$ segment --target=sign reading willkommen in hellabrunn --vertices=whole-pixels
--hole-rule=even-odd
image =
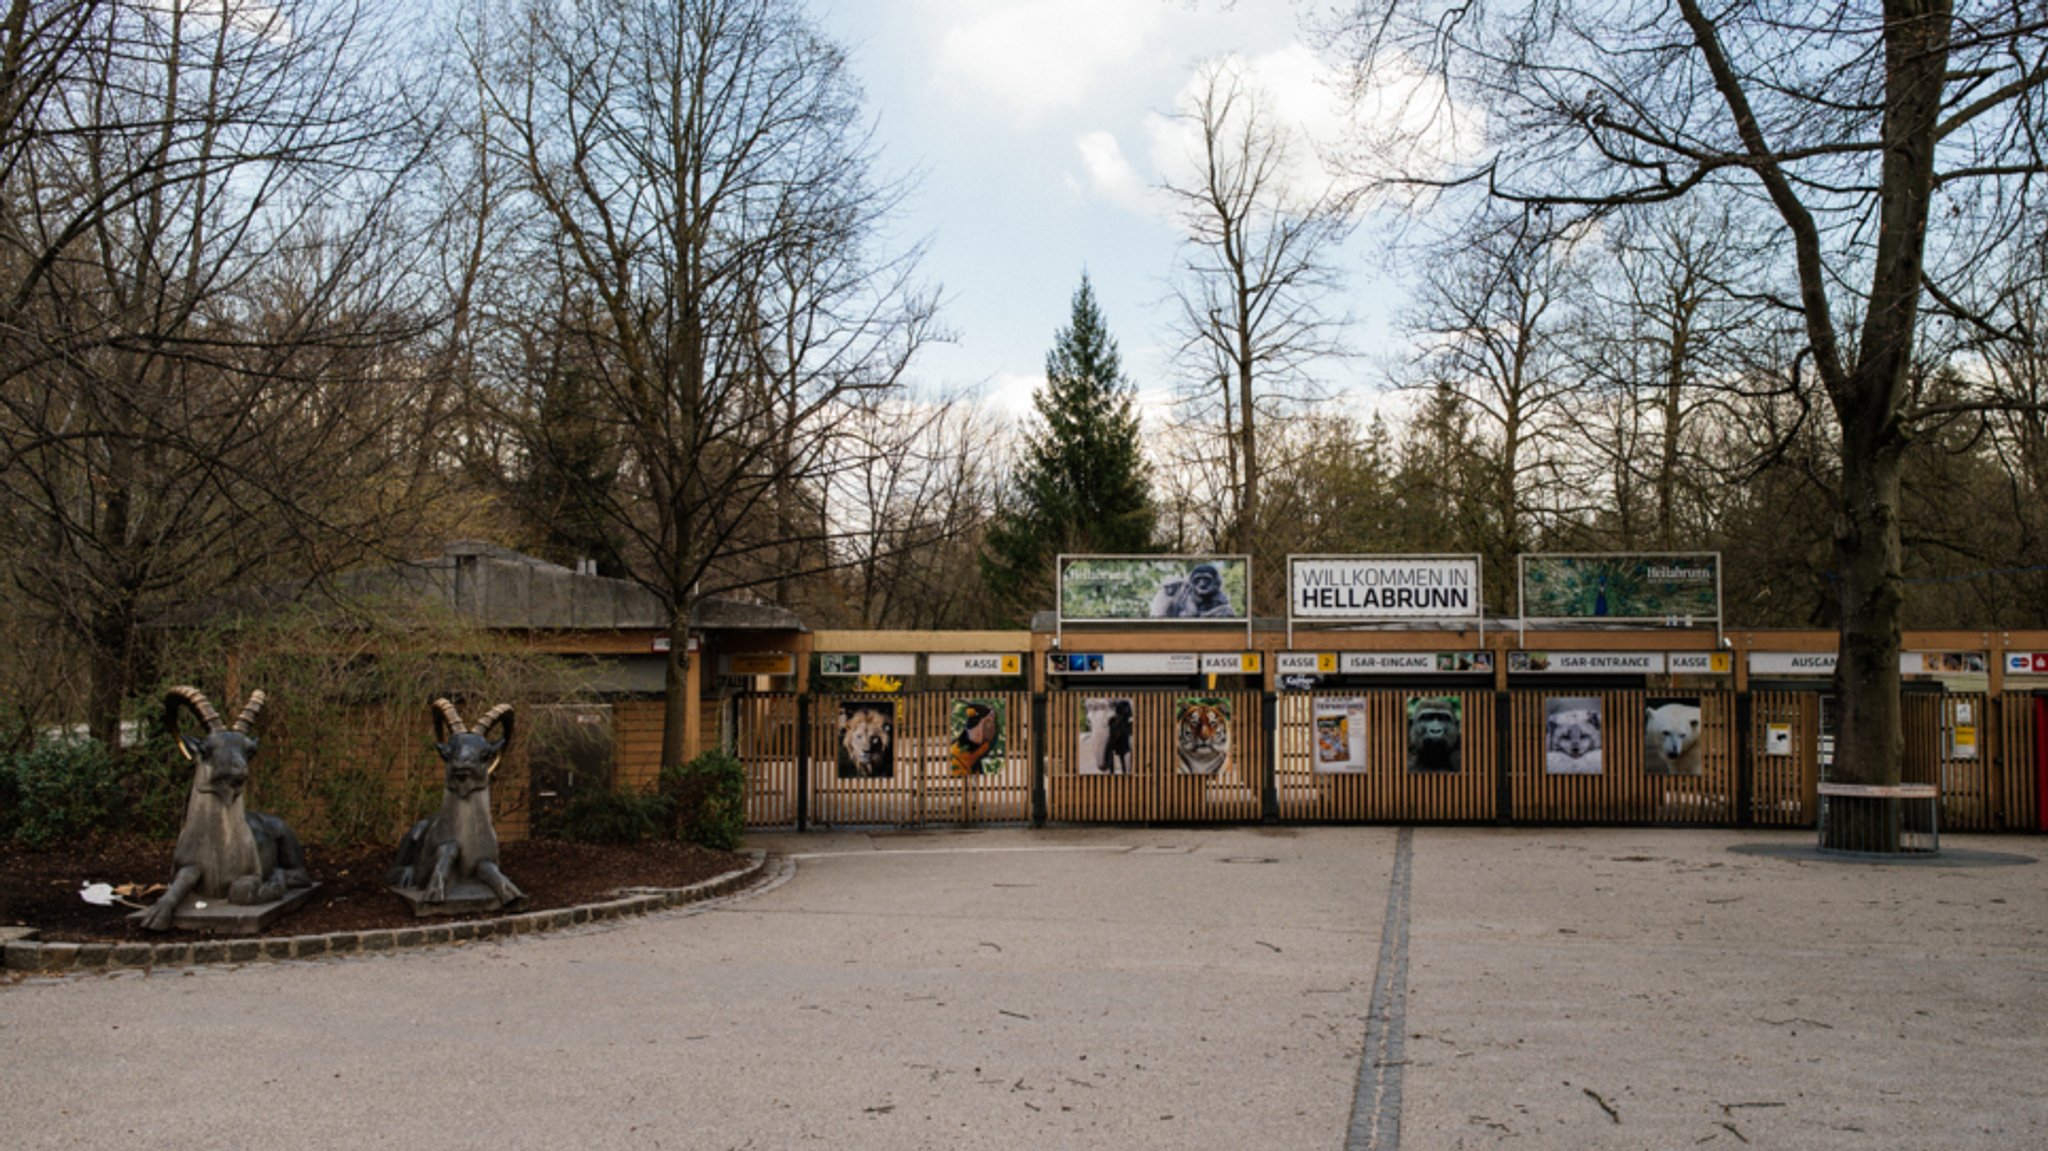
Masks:
[[[866,778],[893,778],[896,702],[887,700],[864,700],[842,702],[838,719],[837,775],[843,779]]]
[[[1474,556],[1289,556],[1290,618],[1327,621],[1426,620],[1476,620],[1483,614],[1479,559]]]
[[[1104,556],[1060,557],[1059,613],[1063,620],[1088,622],[1189,621],[1243,622],[1249,618],[1249,559],[1243,556],[1186,555],[1182,556]]]

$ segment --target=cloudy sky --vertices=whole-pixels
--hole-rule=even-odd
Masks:
[[[926,271],[945,288],[945,318],[958,342],[932,351],[921,374],[929,385],[979,390],[1010,410],[1023,411],[1083,269],[1089,272],[1132,379],[1152,402],[1171,387],[1168,292],[1179,236],[1154,189],[1186,159],[1187,142],[1170,115],[1205,61],[1233,56],[1261,82],[1285,117],[1318,137],[1331,135],[1341,121],[1327,66],[1303,43],[1298,0],[814,0],[814,13],[848,49],[878,125],[883,167],[918,178],[902,224],[931,242]],[[1372,269],[1369,241],[1360,238],[1347,258],[1354,345],[1382,350],[1401,295]],[[1365,359],[1338,369],[1339,384],[1373,382],[1375,364]]]

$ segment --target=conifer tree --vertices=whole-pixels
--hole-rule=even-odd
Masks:
[[[1012,479],[983,557],[983,573],[996,602],[1021,621],[1034,610],[1053,606],[1054,563],[1058,554],[1143,552],[1149,550],[1156,518],[1134,405],[1135,389],[1122,375],[1119,355],[1085,273],[1073,299],[1069,325],[1058,332],[1046,362],[1046,380],[1033,397],[1036,415],[1022,462]]]

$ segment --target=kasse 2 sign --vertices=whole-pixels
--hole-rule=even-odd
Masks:
[[[1481,614],[1478,561],[1459,558],[1343,557],[1293,557],[1290,561],[1290,601],[1294,618],[1334,620],[1432,620],[1475,619]]]

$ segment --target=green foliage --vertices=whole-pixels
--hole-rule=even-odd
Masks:
[[[671,807],[669,799],[662,795],[641,795],[625,791],[595,791],[578,796],[569,803],[560,820],[558,831],[562,838],[577,842],[611,844],[633,844],[660,835],[669,822]]]
[[[727,852],[739,848],[745,825],[746,769],[739,759],[720,750],[706,751],[684,765],[665,767],[661,773],[658,794],[668,805],[669,834],[681,841]]]
[[[1122,375],[1118,353],[1085,275],[1074,296],[1069,326],[1060,331],[1046,362],[1046,383],[1033,397],[1037,418],[1024,464],[1012,478],[1008,501],[989,530],[982,574],[997,602],[1017,620],[1051,604],[1052,564],[1058,553],[1134,553],[1150,549],[1156,516],[1134,403],[1135,390]]]
[[[340,844],[377,842],[387,839],[394,812],[402,819],[408,805],[402,801],[399,790],[388,776],[360,768],[350,768],[316,777],[314,783],[321,817],[318,822],[321,842]]]
[[[88,739],[68,737],[40,742],[25,750],[0,757],[0,830],[9,838],[32,847],[44,847],[60,841],[83,837],[104,826],[122,805],[123,789],[117,761],[102,744]]]
[[[144,725],[153,732],[148,739],[122,750],[122,775],[127,804],[116,826],[156,841],[174,838],[181,828],[192,777],[192,766],[175,747],[175,741],[151,720]]]
[[[432,746],[431,699],[446,695],[471,718],[492,704],[572,701],[582,694],[582,677],[574,666],[436,608],[356,603],[344,614],[295,609],[244,621],[227,631],[181,633],[163,665],[176,670],[169,682],[194,682],[231,718],[250,689],[264,690],[269,700],[255,726],[261,748],[251,765],[248,807],[282,817],[306,843],[333,846],[391,842],[438,807],[444,769]],[[523,735],[508,751],[492,787],[494,816],[504,821],[526,802]],[[210,674],[221,667],[221,651],[240,651],[240,696],[233,699]],[[178,777],[172,834],[181,816],[189,770]]]

